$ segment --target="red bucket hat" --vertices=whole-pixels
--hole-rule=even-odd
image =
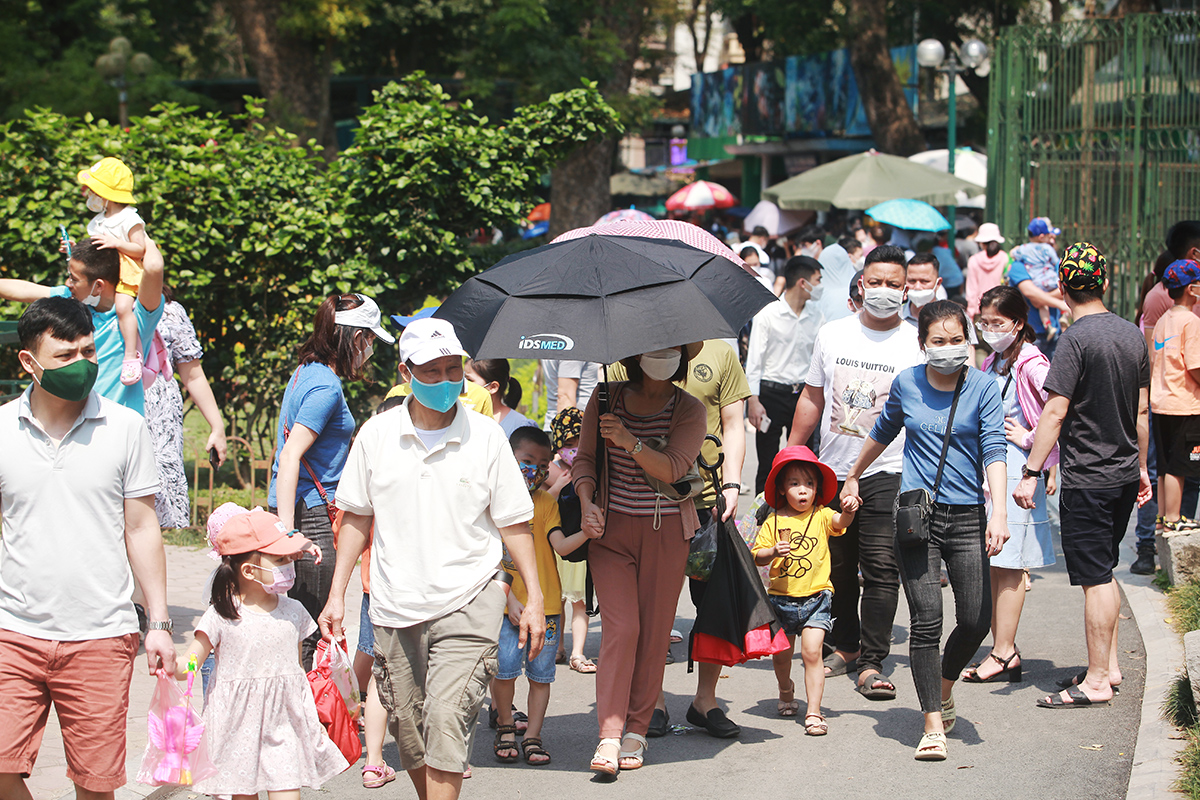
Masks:
[[[777,494],[776,485],[777,477],[789,463],[802,462],[814,464],[818,469],[821,475],[819,494],[816,501],[817,505],[828,505],[837,494],[837,478],[832,468],[821,462],[807,446],[790,446],[781,449],[774,459],[764,489],[764,499],[772,508],[776,507]]]

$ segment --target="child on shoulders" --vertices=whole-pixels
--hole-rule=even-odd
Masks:
[[[764,498],[774,511],[762,524],[752,550],[757,566],[770,565],[768,595],[790,644],[788,649],[771,657],[779,689],[778,714],[785,717],[795,716],[799,707],[790,673],[797,634],[801,639],[801,653],[804,664],[807,707],[804,722],[806,735],[826,735],[828,728],[820,709],[825,680],[822,652],[825,633],[833,628],[831,610],[833,587],[830,578],[831,562],[828,537],[841,535],[853,520],[858,504],[852,497],[843,501],[841,513],[827,507],[837,494],[837,479],[832,469],[819,461],[810,449],[801,445],[783,448],[775,458],[764,488]]]

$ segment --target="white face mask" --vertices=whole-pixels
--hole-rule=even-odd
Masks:
[[[985,343],[998,353],[1004,353],[1015,341],[1018,333],[1014,330],[1005,332],[985,331],[981,331],[981,337]]]
[[[672,348],[649,352],[640,356],[639,363],[644,374],[651,379],[662,381],[670,380],[678,369],[681,358],[681,352]]]
[[[810,301],[819,301],[823,295],[824,289],[823,284],[810,285],[808,288],[810,295]]]
[[[87,208],[94,213],[99,213],[106,210],[107,202],[106,200],[93,192],[89,192],[86,199]]]
[[[868,313],[877,318],[884,319],[896,315],[903,302],[904,294],[902,290],[885,287],[863,287],[863,304]]]
[[[100,294],[90,294],[82,300],[83,304],[91,308],[97,308],[101,299]]]
[[[923,289],[919,290],[910,288],[908,289],[907,298],[911,305],[919,308],[924,306],[934,299],[936,293],[936,289]]]
[[[360,366],[366,363],[372,356],[374,351],[373,348],[373,343],[368,343],[360,352],[358,358],[358,365]]]
[[[926,362],[929,367],[942,374],[949,375],[954,373],[965,365],[969,356],[969,347],[967,343],[956,345],[951,345],[936,347],[929,347],[925,349]]]

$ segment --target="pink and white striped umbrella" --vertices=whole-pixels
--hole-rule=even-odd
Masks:
[[[691,246],[723,257],[740,266],[745,266],[741,258],[715,236],[699,226],[680,220],[652,220],[646,221],[634,221],[630,220],[569,230],[552,241],[555,243],[580,238],[591,234],[602,235],[613,235],[677,240]]]
[[[608,212],[596,221],[595,225],[601,225],[621,221],[652,221],[656,218],[646,212],[631,207]]]
[[[736,205],[736,198],[724,187],[719,184],[708,181],[698,180],[686,186],[675,193],[666,201],[666,209],[674,211],[698,211],[716,208],[729,208]]]

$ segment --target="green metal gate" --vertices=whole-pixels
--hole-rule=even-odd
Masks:
[[[1083,240],[1096,243],[1107,256],[1114,275],[1111,302],[1113,310],[1132,317],[1142,279],[1164,247],[1164,232],[1178,219],[1200,219],[1200,17],[1195,14],[1145,14],[1116,19],[1005,28],[997,41],[991,76],[988,144],[989,166],[987,205],[989,218],[997,222],[1010,245],[1026,241],[1025,227],[1032,216],[1048,216],[1064,230],[1058,245]]]

